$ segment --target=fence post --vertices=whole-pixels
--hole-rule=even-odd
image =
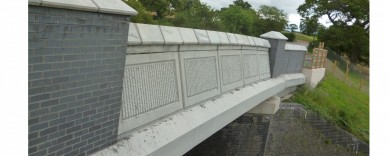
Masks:
[[[334,60],[333,63],[332,71],[333,75],[334,75],[337,63],[337,60]]]
[[[346,67],[345,81],[349,80],[348,79],[349,71],[349,62],[347,62]]]
[[[361,78],[360,85],[359,86],[359,90],[361,90],[363,85],[363,78]]]
[[[311,62],[311,69],[313,69],[314,63],[314,59],[316,48],[313,49],[313,50]]]

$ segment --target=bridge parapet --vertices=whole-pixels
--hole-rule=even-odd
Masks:
[[[129,37],[127,50],[125,72],[124,76],[121,118],[118,133],[120,135],[135,128],[179,110],[195,105],[222,94],[238,88],[241,88],[254,82],[270,79],[269,56],[268,52],[271,45],[267,40],[255,37],[214,31],[144,24],[130,23],[129,28]]]

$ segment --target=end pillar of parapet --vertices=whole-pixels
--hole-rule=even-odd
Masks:
[[[260,37],[268,40],[269,42],[271,47],[269,53],[270,66],[271,76],[273,78],[275,78],[281,75],[286,73],[287,66],[288,61],[286,56],[285,49],[286,42],[288,38],[279,32],[273,31],[271,31],[264,34],[260,35]]]
[[[325,75],[326,68],[308,69],[304,68],[303,70],[302,68],[302,72],[306,77],[306,81],[305,83],[310,89],[314,89],[317,85],[323,78]]]
[[[259,104],[247,112],[247,113],[262,114],[274,114],[278,111],[281,100],[282,99],[278,96],[273,96],[263,102]]]

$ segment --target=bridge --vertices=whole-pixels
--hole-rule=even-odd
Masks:
[[[129,22],[137,12],[119,0],[104,1],[92,0],[59,1],[55,0],[29,0],[29,155],[182,155],[223,127],[245,113],[274,114],[278,109],[281,96],[296,90],[297,86],[307,83],[306,74],[312,75],[315,70],[307,70],[302,74],[306,47],[285,42],[287,38],[278,32],[269,32],[257,37],[214,31],[134,23]]]

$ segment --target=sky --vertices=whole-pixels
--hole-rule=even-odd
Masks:
[[[297,12],[297,8],[302,4],[304,3],[304,0],[243,0],[251,4],[254,10],[258,10],[261,4],[262,5],[274,6],[288,14],[288,15],[289,24],[296,24],[299,26],[300,21],[301,17],[300,16]],[[230,3],[231,4],[232,4],[234,0],[199,0],[202,2],[207,3],[210,7],[214,9],[218,9],[218,10],[223,7],[228,7]],[[326,17],[324,17],[319,19],[320,23],[321,23],[327,27],[331,25],[328,21]]]

